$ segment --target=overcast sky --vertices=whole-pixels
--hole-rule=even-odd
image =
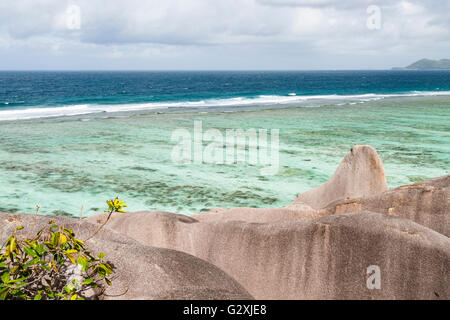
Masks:
[[[396,66],[404,66],[424,57],[433,59],[450,58],[450,0],[410,0],[406,1],[382,0],[198,0],[0,0],[0,70],[84,70],[88,69],[129,70],[187,70],[310,69],[384,69]]]

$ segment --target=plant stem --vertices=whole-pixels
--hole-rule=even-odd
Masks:
[[[87,241],[89,240],[93,237],[106,225],[110,218],[112,213],[114,212],[112,211],[110,211],[106,220],[93,234],[83,241]]]
[[[79,233],[82,220],[83,212],[83,204],[80,209],[80,216],[79,220],[77,233]]]

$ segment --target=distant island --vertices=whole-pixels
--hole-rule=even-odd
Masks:
[[[393,68],[393,70],[450,70],[450,59],[433,60],[429,59],[422,59],[406,67],[400,68]]]

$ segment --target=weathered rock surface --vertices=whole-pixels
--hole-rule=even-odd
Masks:
[[[375,150],[369,146],[355,146],[342,162],[331,179],[322,186],[302,194],[290,205],[284,208],[257,209],[253,208],[213,209],[208,212],[190,217],[163,212],[141,212],[115,215],[107,227],[132,237],[143,244],[183,251],[208,261],[221,268],[237,280],[255,297],[261,299],[430,299],[450,297],[450,246],[448,218],[449,214],[450,176],[389,190],[387,184],[382,163]],[[379,265],[382,275],[382,286],[380,290],[369,290],[366,285],[367,267],[372,265]],[[101,223],[105,216],[101,215],[89,218],[90,222]]]
[[[202,214],[195,215],[195,219],[202,221],[240,221],[256,223],[263,223],[318,218],[333,215],[358,212],[362,210],[382,213],[406,218],[429,228],[450,237],[450,175],[441,177],[409,185],[402,186],[391,190],[375,194],[371,196],[347,199],[340,199],[330,203],[327,207],[317,210],[299,202],[285,208],[270,208],[260,209],[252,208],[214,209]]]
[[[425,299],[450,298],[450,239],[445,236],[409,220],[378,213],[364,212],[337,215],[316,219],[304,219],[297,221],[262,223],[248,223],[240,221],[200,221],[195,218],[161,212],[137,212],[115,215],[109,223],[109,228],[130,236],[143,244],[183,251],[208,261],[219,267],[238,281],[257,299]],[[381,290],[369,290],[366,285],[367,268],[372,265],[380,266],[381,273]],[[102,216],[88,218],[92,221],[102,221]]]
[[[362,210],[373,211],[406,218],[436,231],[450,237],[450,175],[446,175],[432,180],[399,187],[382,193],[367,197],[355,198],[347,200],[338,200],[318,212],[317,216],[325,216],[346,213],[358,212]]]
[[[355,145],[345,157],[329,181],[322,185],[316,188],[299,195],[295,201],[289,207],[294,207],[300,204],[305,204],[310,206],[315,209],[319,209],[323,208],[332,202],[341,199],[370,196],[382,192],[387,191],[388,189],[384,168],[382,162],[374,148],[370,146],[360,145]]]
[[[114,214],[105,229],[89,242],[94,249],[104,251],[111,260],[116,262],[118,277],[107,292],[106,299],[242,299],[254,297],[260,299],[450,299],[450,175],[390,190],[388,188],[382,163],[375,150],[369,146],[355,146],[344,159],[328,182],[317,188],[302,194],[289,206],[282,208],[257,209],[253,208],[213,209],[206,213],[190,216],[154,211]],[[20,219],[28,225],[33,216],[0,215],[0,233],[19,225],[12,219]],[[107,216],[102,214],[85,219],[81,224],[80,233],[88,237]],[[381,288],[370,290],[367,286],[367,269],[371,266],[379,266],[381,274]],[[57,218],[77,231],[78,221],[66,218]]]
[[[212,264],[185,253],[168,249],[152,247],[140,244],[128,236],[104,228],[93,238],[86,243],[92,251],[105,253],[107,260],[111,262],[115,269],[115,274],[112,279],[112,286],[107,288],[104,299],[248,299],[252,298],[244,288],[227,274]],[[60,224],[73,229],[80,239],[85,239],[96,230],[97,226],[86,221],[79,224],[78,220],[67,218],[38,216],[33,228],[33,215],[16,215],[0,213],[0,239],[3,243],[6,239],[17,226],[22,225],[27,227],[17,234],[35,234],[40,229],[47,226],[48,221],[55,220]]]
[[[263,223],[292,220],[309,219],[317,217],[317,211],[306,205],[302,205],[294,208],[243,208],[221,209],[214,209],[202,214],[195,215],[195,219],[202,221],[243,221],[251,223]]]

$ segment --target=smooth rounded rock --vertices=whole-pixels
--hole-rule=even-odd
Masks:
[[[248,223],[240,221],[200,221],[190,217],[160,212],[139,212],[115,215],[109,227],[134,238],[143,244],[174,249],[192,254],[217,266],[229,274],[240,283],[257,299],[439,299],[450,298],[450,239],[445,236],[412,221],[379,213],[363,212],[330,216],[316,219],[266,223]],[[381,289],[370,290],[367,286],[367,267],[377,265],[381,271]]]
[[[95,237],[85,242],[91,252],[107,254],[105,258],[114,268],[114,273],[111,279],[113,284],[106,289],[104,296],[99,297],[106,300],[115,299],[137,299],[142,296],[148,299],[252,299],[251,295],[237,282],[226,273],[210,263],[186,253],[169,249],[152,247],[139,243],[131,237],[104,227]],[[94,233],[98,226],[86,221],[79,222],[75,219],[58,217],[37,216],[36,221],[32,215],[16,215],[0,213],[0,239],[3,243],[18,225],[26,227],[18,232],[18,236],[33,235],[42,228],[47,227],[50,220],[55,220],[59,224],[72,229],[81,240]]]
[[[328,182],[316,188],[301,194],[297,198],[288,208],[297,206],[300,203],[308,205],[315,209],[320,209],[325,207],[332,202],[341,199],[370,196],[388,190],[388,186],[384,169],[382,162],[374,148],[370,146],[362,145],[355,145],[342,161],[333,175]]]
[[[346,200],[339,200],[332,203],[325,208],[319,211],[317,215],[324,216],[356,212],[363,210],[372,211],[391,215],[406,218],[436,231],[450,238],[450,174],[442,177],[437,178],[426,181],[400,187],[368,197],[355,198]]]

